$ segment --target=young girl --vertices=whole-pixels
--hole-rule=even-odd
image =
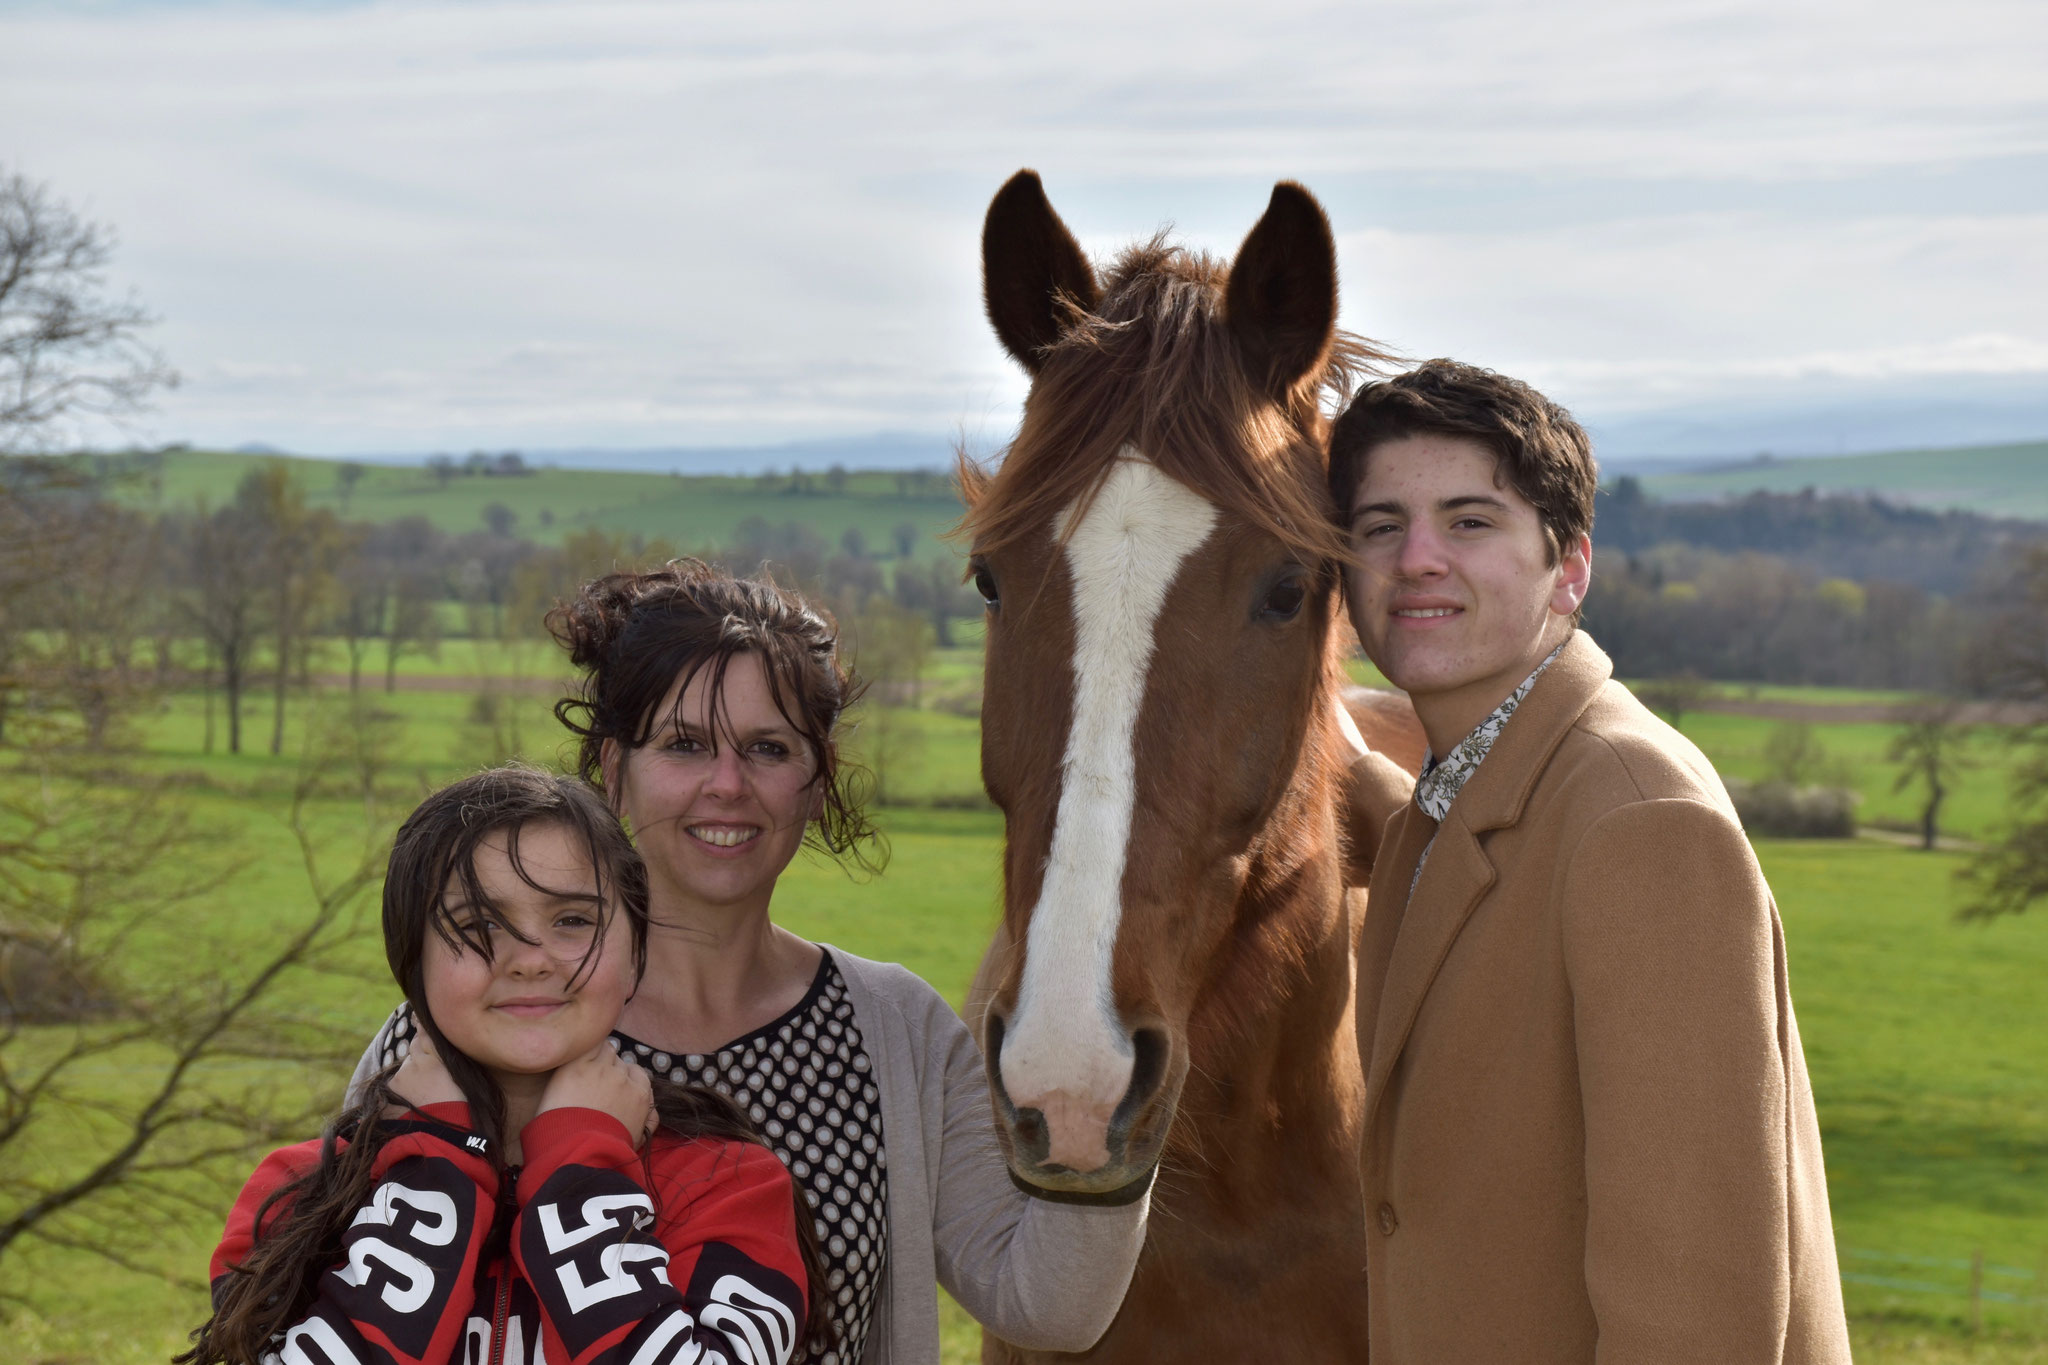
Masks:
[[[378,1075],[320,1139],[272,1153],[245,1186],[211,1264],[215,1315],[195,1332],[188,1365],[386,1365],[571,1365],[714,1361],[785,1365],[803,1344],[816,1285],[785,1168],[720,1096],[659,1081],[615,1053],[607,1038],[640,978],[647,928],[645,871],[612,814],[583,783],[516,766],[479,773],[429,797],[398,831],[382,901],[387,960],[422,1031],[403,1063]]]

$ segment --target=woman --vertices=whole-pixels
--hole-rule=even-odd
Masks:
[[[1117,1208],[1055,1203],[1028,1196],[1010,1181],[994,1133],[981,1057],[965,1027],[935,990],[907,970],[806,941],[774,924],[768,913],[777,879],[806,838],[835,857],[856,858],[872,833],[846,784],[834,731],[854,691],[829,620],[788,591],[687,560],[647,574],[609,574],[551,613],[549,625],[583,673],[579,694],[555,709],[580,742],[578,765],[631,831],[648,869],[651,925],[646,973],[614,1040],[654,1072],[727,1093],[754,1119],[813,1207],[826,1258],[828,1307],[840,1338],[820,1361],[912,1365],[938,1360],[935,1281],[1000,1338],[1038,1349],[1080,1351],[1093,1344],[1116,1314],[1142,1242],[1148,1199]],[[371,1046],[365,1068],[399,1056],[412,1025],[401,1009]]]

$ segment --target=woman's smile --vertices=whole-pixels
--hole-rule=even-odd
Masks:
[[[656,708],[657,726],[648,741],[622,755],[615,789],[628,824],[642,833],[638,844],[659,897],[670,895],[701,905],[766,905],[782,870],[796,854],[819,799],[818,756],[781,709],[759,652],[735,653],[721,679],[708,667],[679,677]]]
[[[691,837],[720,854],[729,854],[741,851],[753,844],[762,831],[758,825],[705,822],[688,825],[685,830]]]

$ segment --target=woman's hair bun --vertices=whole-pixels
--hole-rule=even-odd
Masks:
[[[662,581],[673,583],[678,576],[672,566],[653,572],[612,572],[584,583],[571,600],[558,602],[547,614],[546,625],[553,638],[567,651],[572,663],[580,669],[597,669],[609,659],[610,652],[631,621],[636,605]]]

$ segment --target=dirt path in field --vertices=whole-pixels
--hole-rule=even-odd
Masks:
[[[477,693],[489,689],[502,693],[510,692],[526,695],[561,695],[567,692],[571,684],[568,678],[531,677],[512,679],[501,677],[399,674],[396,691],[410,692]],[[324,690],[348,690],[349,679],[347,674],[313,674],[311,680],[314,686]],[[385,690],[383,675],[365,673],[361,685],[365,691],[382,694]]]
[[[396,690],[400,692],[477,693],[489,688],[501,693],[554,696],[566,695],[575,686],[572,678],[529,677],[514,679],[478,676],[400,674]],[[875,696],[891,705],[908,705],[912,699],[912,684],[884,681],[871,687],[869,695]],[[346,691],[350,683],[346,674],[311,674],[311,683],[318,689]],[[365,673],[361,685],[366,692],[381,694],[385,691],[383,674],[372,675]],[[937,687],[928,681],[923,688],[928,694]]]
[[[1722,696],[1704,699],[1692,710],[1814,723],[1895,723],[1897,708],[1895,703],[1824,703]],[[2019,703],[2001,702],[1975,702],[1964,705],[1958,716],[1958,723],[1969,725],[1985,724],[2007,726],[2035,723],[2043,719],[2038,708]]]
[[[1857,829],[1857,838],[1902,847],[1917,849],[1921,846],[1921,838],[1918,834],[1902,831],[1865,826]],[[1977,853],[1982,851],[1985,846],[1978,842],[1941,835],[1936,840],[1936,850],[1945,851]]]
[[[1892,703],[1828,703],[1740,697],[1725,694],[1704,699],[1692,710],[1778,720],[1817,723],[1895,723],[1897,706]],[[535,676],[514,679],[466,675],[400,674],[397,681],[399,692],[476,693],[487,690],[525,695],[562,695],[571,689],[571,678]],[[1957,718],[1961,724],[2011,726],[2040,722],[2044,718],[2039,708],[2011,702],[1975,702],[1965,705]],[[346,690],[349,681],[346,674],[314,674],[312,680],[319,688]],[[383,692],[384,676],[366,672],[361,682],[366,691]],[[907,684],[891,690],[906,691]]]

